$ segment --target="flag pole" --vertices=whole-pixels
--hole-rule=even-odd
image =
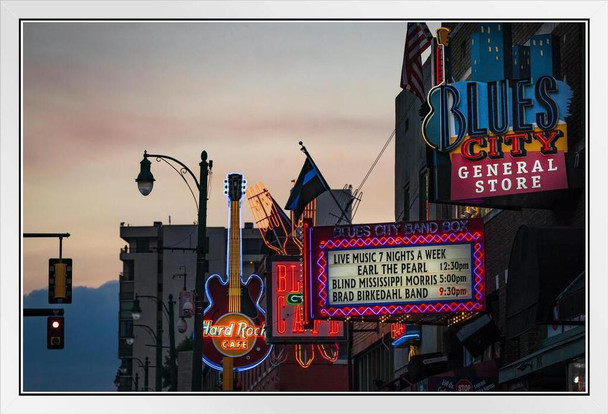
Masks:
[[[321,183],[330,194],[336,204],[341,211],[342,215],[336,224],[338,224],[342,217],[347,218],[348,224],[352,224],[352,220],[347,213],[342,207],[331,190],[328,186],[316,165],[314,161],[308,152],[302,141],[299,141],[299,145],[301,145],[301,151],[304,152],[307,158],[311,163],[314,168],[321,179]]]

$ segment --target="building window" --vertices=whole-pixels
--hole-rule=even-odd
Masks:
[[[120,320],[119,323],[119,334],[121,338],[133,337],[133,320],[131,319],[129,320]]]
[[[139,253],[145,253],[150,252],[150,241],[149,239],[139,238],[141,239],[136,239],[136,252]]]
[[[120,280],[123,281],[133,281],[134,273],[134,261],[132,260],[124,260],[123,263],[123,273],[122,271]]]
[[[129,357],[133,356],[133,346],[128,344],[127,344],[125,340],[119,340],[119,345],[118,349],[119,353],[119,358],[122,358]]]
[[[122,300],[132,300],[134,295],[134,283],[132,282],[127,282],[123,281],[120,285],[119,299]]]
[[[120,319],[128,319],[132,318],[132,314],[131,314],[133,306],[133,302],[134,301],[130,300],[123,301],[120,301]]]
[[[420,173],[419,178],[419,220],[429,220],[429,203],[428,199],[429,185],[429,176],[428,169],[424,168]]]

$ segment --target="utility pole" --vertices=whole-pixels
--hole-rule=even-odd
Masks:
[[[198,180],[189,168],[180,161],[170,156],[159,154],[149,154],[144,150],[144,158],[140,163],[140,172],[136,180],[138,188],[142,195],[147,196],[153,189],[154,178],[150,170],[150,162],[147,157],[155,157],[159,160],[169,160],[178,164],[183,168],[177,172],[185,179],[183,175],[190,174],[199,191],[197,245],[196,250],[195,309],[195,318],[193,330],[194,337],[193,342],[192,381],[191,391],[202,391],[202,386],[203,326],[203,314],[207,306],[204,289],[205,277],[207,270],[206,254],[207,250],[206,241],[206,220],[208,191],[207,186],[208,173],[212,168],[213,164],[211,160],[207,161],[207,152],[203,150],[201,154],[200,173]]]
[[[207,264],[206,257],[207,248],[206,237],[207,193],[207,181],[209,168],[212,168],[212,161],[207,162],[207,151],[202,151],[201,156],[200,169],[199,192],[198,228],[197,237],[195,291],[195,311],[193,333],[194,333],[193,346],[192,373],[192,391],[202,391],[203,323],[203,316],[207,303],[204,290],[205,276]]]

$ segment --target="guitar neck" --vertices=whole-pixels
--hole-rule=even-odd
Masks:
[[[237,313],[241,312],[241,303],[240,298],[241,294],[240,289],[241,264],[240,255],[241,250],[240,241],[240,201],[230,201],[230,218],[229,241],[228,247],[229,251],[228,255],[229,259],[228,274],[229,272],[229,312],[233,312]]]
[[[446,82],[446,75],[445,56],[445,52],[444,45],[436,44],[435,51],[435,85],[439,85]]]

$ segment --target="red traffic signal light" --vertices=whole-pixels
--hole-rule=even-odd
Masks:
[[[57,316],[47,317],[47,349],[64,349],[64,317]]]

